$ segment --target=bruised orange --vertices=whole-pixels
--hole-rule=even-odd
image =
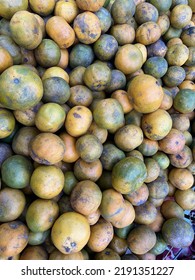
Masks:
[[[69,254],[78,252],[83,249],[83,248],[87,243],[89,239],[90,235],[90,227],[88,222],[86,218],[81,214],[74,212],[67,212],[58,217],[53,226],[51,232],[51,238],[53,242],[53,243],[58,250],[64,254]]]
[[[100,37],[101,33],[101,27],[99,18],[93,13],[89,11],[84,11],[84,12],[77,15],[73,22],[73,28],[76,35],[78,39],[81,43],[87,44],[91,44],[95,42]]]

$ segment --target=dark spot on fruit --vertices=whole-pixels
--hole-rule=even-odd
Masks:
[[[138,206],[143,204],[147,201],[143,199],[142,199],[135,205]]]
[[[79,95],[79,93],[77,93],[76,100],[79,104],[80,101],[82,104],[83,98],[83,96]]]
[[[38,28],[36,26],[33,30],[34,35],[35,34],[36,34],[40,33],[38,32]]]
[[[108,251],[105,252],[106,255],[110,255],[110,252]]]
[[[75,113],[73,113],[73,116],[76,118],[81,118],[81,116],[79,114]]]
[[[122,207],[120,208],[118,208],[111,216],[111,217],[116,215],[120,213],[123,209]]]
[[[174,143],[177,145],[180,143],[177,141]]]
[[[181,160],[182,158],[182,156],[178,154],[176,156],[177,159]]]
[[[91,85],[91,89],[95,91],[96,90],[102,87],[102,85],[100,81],[99,82],[98,80],[96,85]]]
[[[190,27],[189,29],[188,27],[186,34],[189,35],[193,35],[195,32],[195,28],[194,27]]]
[[[96,38],[96,34],[92,33],[90,33],[89,36],[94,39]]]
[[[29,87],[27,86],[28,87],[23,87],[22,92],[21,90],[22,94],[22,97],[24,102],[27,100],[29,100],[29,98],[32,99],[30,97],[34,98],[31,96],[33,95],[29,95]]]
[[[148,134],[149,132],[149,135],[152,131],[152,126],[148,124],[146,124],[145,128]]]
[[[40,158],[41,157],[38,157],[36,153],[32,150],[30,152],[31,157],[35,160],[38,160],[39,163],[47,165],[51,165],[51,164],[48,160]]]
[[[146,12],[145,7],[143,7],[143,12],[142,10],[143,15],[147,15],[147,10]]]
[[[120,114],[118,110],[114,110],[114,112],[112,114],[113,119],[118,119],[116,118],[120,117]]]
[[[76,247],[76,243],[75,242],[71,242],[71,246],[72,248]]]
[[[25,234],[20,234],[18,237],[18,239],[23,239],[28,240],[29,236],[28,233],[23,233]]]
[[[17,78],[15,78],[14,81],[15,84],[19,84],[20,80]]]
[[[160,84],[158,80],[156,81],[156,85],[160,86]]]
[[[20,225],[20,224],[13,222],[15,223],[10,223],[9,226],[11,229],[17,229]]]
[[[0,246],[0,253],[4,252],[6,249],[5,245],[4,247]]]
[[[87,25],[85,22],[85,17],[80,17],[78,21],[78,25],[82,33],[85,33],[87,29],[88,26]]]
[[[31,108],[31,110],[35,113],[37,113],[41,105],[39,102],[38,104]]]
[[[64,246],[64,248],[65,252],[69,253],[70,252],[70,248],[66,246]]]

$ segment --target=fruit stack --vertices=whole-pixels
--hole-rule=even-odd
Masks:
[[[194,228],[195,194],[194,189],[195,161],[195,0],[54,0],[1,0],[0,15],[0,259],[7,260],[114,260],[135,259],[139,260],[178,259],[195,259]]]

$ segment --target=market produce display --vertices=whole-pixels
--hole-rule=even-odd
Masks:
[[[195,189],[194,185],[195,171],[195,0],[87,0],[2,0],[0,10],[0,260],[132,260],[195,259]]]

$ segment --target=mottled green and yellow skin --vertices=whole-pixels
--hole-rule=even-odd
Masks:
[[[43,87],[42,82],[39,76],[31,69],[24,65],[13,65],[7,69],[1,74],[0,79],[0,103],[6,108],[13,110],[23,110],[28,109],[36,105],[41,99],[43,95]]]
[[[14,41],[11,36],[11,34],[9,35],[3,35],[3,33],[1,30],[0,41],[0,46],[8,51],[11,56],[13,60],[13,64],[17,65],[22,63],[22,56],[21,49]]]
[[[73,28],[79,41],[82,43],[87,44],[91,44],[93,43],[100,37],[101,33],[101,27],[99,18],[93,13],[88,11],[81,13],[75,18],[75,19],[73,23]]]
[[[14,131],[15,125],[15,120],[14,116],[12,112],[6,109],[0,108],[0,139],[7,137]]]
[[[192,226],[186,221],[184,219],[174,217],[176,218],[173,218],[166,220],[162,227],[162,234],[163,238],[167,244],[176,248],[187,247],[191,244],[194,238],[194,234]]]
[[[20,46],[25,48],[29,50],[33,50],[34,49],[41,43],[43,35],[42,32],[39,22],[33,14],[27,11],[17,11],[13,16],[10,21],[10,28],[13,40]]]
[[[16,12],[24,10],[27,10],[28,6],[28,0],[13,0],[15,1],[9,0],[2,0],[1,3],[1,10],[0,15],[4,18],[9,20]]]
[[[122,107],[118,101],[116,99],[112,98],[108,98],[106,99],[100,100],[97,104],[93,112],[93,115],[94,119],[98,126],[102,127],[100,128],[108,129],[109,132],[114,133],[118,129],[124,125],[124,115]]]
[[[29,206],[26,213],[26,222],[28,226],[29,229],[33,232],[42,232],[46,231],[51,228],[57,218],[59,214],[59,208],[58,203],[54,201],[49,199],[43,199],[37,198],[39,199],[34,200]]]
[[[92,64],[87,67],[83,77],[84,83],[93,91],[100,91],[105,90],[109,83],[111,79],[111,71],[109,67],[105,64],[102,62],[97,62]]]
[[[147,172],[145,164],[140,159],[133,157],[130,156],[125,158],[121,160],[113,167],[112,174],[112,184],[115,190],[119,191],[123,194],[127,194],[137,190],[143,183],[147,176]]]

